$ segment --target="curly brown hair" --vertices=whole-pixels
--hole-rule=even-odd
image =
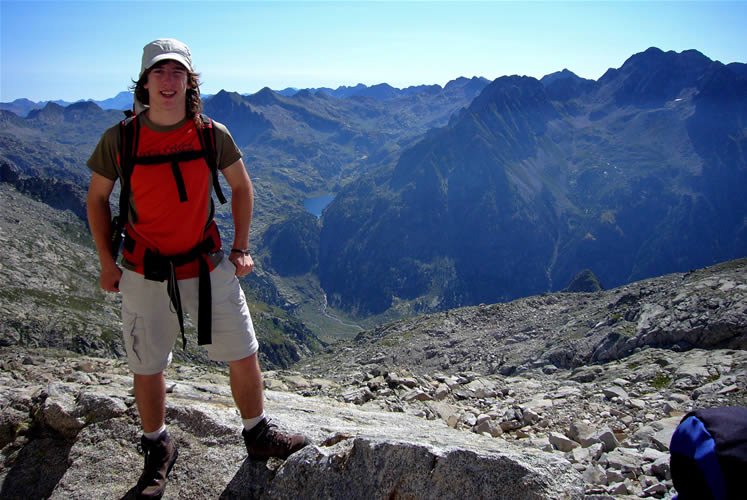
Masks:
[[[188,118],[195,118],[202,112],[202,104],[199,87],[201,83],[199,79],[201,74],[187,71],[187,78],[186,105],[186,113]],[[148,75],[152,70],[165,64],[169,60],[163,60],[155,64],[143,73],[139,80],[133,82],[132,89],[137,100],[144,105],[149,105],[149,95],[145,85],[147,83]]]

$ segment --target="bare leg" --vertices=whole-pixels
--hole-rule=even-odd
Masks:
[[[229,363],[230,384],[234,400],[240,412],[242,418],[246,419],[255,417],[259,415],[263,412],[263,380],[256,353],[248,357]]]
[[[164,424],[165,418],[165,380],[162,372],[151,375],[134,375],[134,387],[135,397],[144,432],[153,432],[157,430]]]

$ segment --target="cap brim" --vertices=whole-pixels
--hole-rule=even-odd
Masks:
[[[156,56],[150,60],[148,65],[142,70],[140,76],[142,77],[143,73],[149,69],[155,64],[164,60],[173,60],[178,62],[184,66],[189,72],[193,72],[190,64],[185,57],[180,54],[176,53],[166,53],[164,54],[160,54]]]

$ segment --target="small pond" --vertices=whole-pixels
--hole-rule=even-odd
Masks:
[[[303,203],[306,210],[317,217],[320,217],[325,207],[335,198],[335,194],[327,194],[312,198],[307,198]]]

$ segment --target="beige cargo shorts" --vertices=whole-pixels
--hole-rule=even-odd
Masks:
[[[167,292],[167,283],[149,280],[135,272],[124,269],[119,286],[122,298],[123,337],[129,366],[133,373],[143,375],[155,374],[164,370],[171,362],[173,346],[180,333],[178,318]],[[223,258],[218,265],[210,274],[212,292],[212,344],[203,346],[212,360],[229,362],[245,358],[257,352],[258,344],[244,293],[235,274],[235,267],[228,258]],[[178,281],[183,310],[196,326],[198,319],[198,277]],[[196,342],[196,333],[186,330],[187,340]]]

